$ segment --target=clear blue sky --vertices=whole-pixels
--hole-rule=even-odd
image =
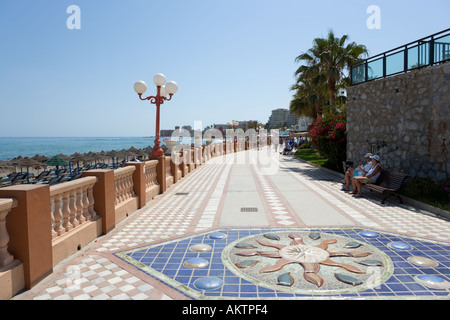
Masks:
[[[296,56],[310,48],[315,37],[325,36],[331,27],[338,37],[348,33],[350,40],[368,46],[371,56],[448,28],[450,7],[449,0],[394,0],[328,0],[314,1],[292,0],[96,0],[0,0],[0,136],[147,136],[155,134],[155,107],[147,102],[140,101],[133,89],[134,81],[145,80],[149,88],[146,94],[155,94],[155,88],[152,81],[154,73],[164,73],[168,80],[175,80],[180,88],[171,101],[162,106],[161,129],[172,129],[177,125],[194,125],[194,121],[202,121],[204,127],[216,123],[225,123],[234,120],[257,120],[265,124],[274,108],[288,108],[292,95],[288,88],[294,83],[293,74],[299,65],[294,62]],[[81,11],[81,30],[68,30],[66,22],[70,15],[66,11],[70,5],[78,5]],[[368,29],[365,22],[371,15],[365,12],[369,5],[378,5],[381,10],[381,29]]]

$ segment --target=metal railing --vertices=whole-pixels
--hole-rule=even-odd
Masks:
[[[441,63],[450,60],[450,28],[440,32],[380,54],[358,62],[351,66],[351,85],[354,85],[410,71],[416,69]]]

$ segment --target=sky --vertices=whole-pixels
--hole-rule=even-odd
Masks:
[[[203,127],[235,120],[256,120],[265,124],[274,108],[288,108],[293,94],[289,87],[295,83],[294,72],[299,67],[294,58],[311,48],[314,38],[325,37],[331,28],[338,38],[347,34],[350,40],[366,46],[372,56],[449,28],[450,0],[394,0],[327,0],[315,1],[293,0],[84,0],[0,0],[0,137],[134,137],[155,135],[156,105],[139,99],[133,88],[135,82],[141,80],[147,83],[148,89],[144,96],[157,94],[152,77],[157,73],[163,73],[168,80],[176,81],[179,89],[172,99],[161,106],[161,129],[172,129],[176,126],[191,125],[200,120]],[[369,28],[367,24],[375,12],[366,12],[372,4],[379,7],[379,28]],[[76,4],[80,13],[67,9]],[[79,28],[73,28],[75,22],[79,23]]]

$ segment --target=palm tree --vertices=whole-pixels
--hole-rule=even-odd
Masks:
[[[263,127],[265,125],[261,123],[256,120],[252,121],[249,121],[248,125],[248,129],[253,129],[258,130],[259,127]]]
[[[323,106],[326,100],[326,85],[325,78],[320,73],[320,69],[316,64],[311,66],[302,66],[296,71],[297,83],[291,87],[291,91],[296,90],[296,92],[290,104],[290,112],[299,116],[311,116],[314,121],[319,117],[322,116],[323,110]]]
[[[360,60],[363,55],[367,55],[367,48],[363,45],[359,45],[354,42],[345,45],[350,36],[345,35],[340,38],[335,37],[334,33],[331,29],[326,38],[318,38],[314,39],[312,48],[298,56],[295,60],[297,62],[305,62],[307,66],[312,67],[319,68],[319,73],[326,78],[330,109],[331,114],[335,112],[335,103],[338,84],[346,83],[348,77],[345,73],[350,67],[354,63]],[[301,67],[297,70],[297,74],[301,73]]]

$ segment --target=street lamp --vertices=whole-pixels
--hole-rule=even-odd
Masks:
[[[154,76],[153,81],[157,88],[157,92],[156,96],[150,96],[142,99],[142,95],[147,89],[147,84],[143,81],[137,81],[134,85],[134,89],[137,93],[140,99],[144,101],[148,99],[151,103],[156,105],[156,131],[155,144],[152,150],[152,157],[160,157],[165,154],[160,146],[160,105],[164,103],[164,101],[170,101],[173,95],[178,90],[178,86],[175,81],[170,81],[166,83],[166,77],[162,74],[159,73]],[[167,99],[167,94],[169,96]]]

